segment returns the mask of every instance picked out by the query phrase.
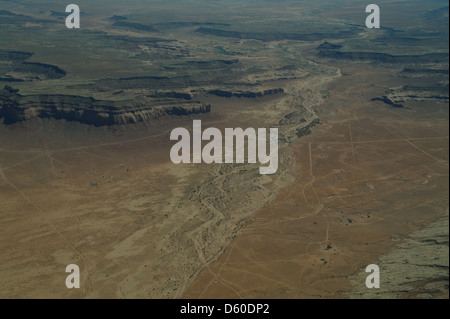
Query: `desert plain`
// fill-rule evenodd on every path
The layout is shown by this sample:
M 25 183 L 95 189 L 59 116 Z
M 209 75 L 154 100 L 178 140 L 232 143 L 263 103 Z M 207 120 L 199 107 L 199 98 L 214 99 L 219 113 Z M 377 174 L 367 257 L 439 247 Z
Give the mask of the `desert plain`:
M 449 123 L 448 92 L 448 1 L 380 1 L 382 29 L 367 29 L 364 23 L 367 14 L 359 1 L 272 1 L 193 1 L 154 2 L 80 1 L 82 28 L 71 31 L 64 26 L 65 12 L 60 2 L 0 1 L 0 253 L 0 298 L 448 298 Z M 174 164 L 170 159 L 170 132 L 177 127 L 191 128 L 194 119 L 201 119 L 203 127 L 230 128 L 279 128 L 279 166 L 276 175 L 259 175 L 258 164 Z M 65 267 L 71 263 L 80 266 L 81 289 L 67 289 Z M 381 288 L 376 290 L 365 287 L 367 264 L 380 266 Z

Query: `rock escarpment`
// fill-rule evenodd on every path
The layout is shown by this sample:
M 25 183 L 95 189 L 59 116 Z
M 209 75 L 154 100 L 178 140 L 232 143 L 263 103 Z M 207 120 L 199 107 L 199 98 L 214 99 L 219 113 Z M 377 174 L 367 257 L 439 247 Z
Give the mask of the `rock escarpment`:
M 305 41 L 316 41 L 321 40 L 325 38 L 337 39 L 344 38 L 348 38 L 356 34 L 360 27 L 351 27 L 351 29 L 346 31 L 334 32 L 321 32 L 301 33 L 279 32 L 244 32 L 233 30 L 216 29 L 203 27 L 199 27 L 196 31 L 198 33 L 222 37 L 241 39 L 251 39 L 263 41 L 280 41 L 284 40 Z
M 280 93 L 284 93 L 284 89 L 282 88 L 278 88 L 276 89 L 270 89 L 262 91 L 255 92 L 249 91 L 231 91 L 217 90 L 219 89 L 207 91 L 209 92 L 207 93 L 214 95 L 222 97 L 236 97 L 253 98 L 276 94 Z
M 319 57 L 324 58 L 355 61 L 367 61 L 385 63 L 444 63 L 449 61 L 449 55 L 446 53 L 428 53 L 420 55 L 393 55 L 385 53 L 375 52 L 342 51 L 342 45 L 331 44 L 333 43 L 325 42 L 317 47 L 318 55 Z
M 139 100 L 127 101 L 116 101 L 98 100 L 91 97 L 86 97 L 70 95 L 44 95 L 46 94 L 24 96 L 18 93 L 18 91 L 9 86 L 5 86 L 0 92 L 0 118 L 3 118 L 5 124 L 10 124 L 36 118 L 46 118 L 63 119 L 69 121 L 75 121 L 86 124 L 97 126 L 143 122 L 158 118 L 167 115 L 184 115 L 207 113 L 211 111 L 211 106 L 197 101 L 192 101 L 184 99 L 173 103 L 155 104 L 149 99 L 143 98 Z
M 66 71 L 54 65 L 36 62 L 24 62 L 31 57 L 32 57 L 33 53 L 27 52 L 3 50 L 0 49 L 0 64 L 3 68 L 0 68 L 0 81 L 7 82 L 22 82 L 26 81 L 28 82 L 37 80 L 58 79 L 66 76 Z
M 400 108 L 404 107 L 404 104 L 411 101 L 417 102 L 418 101 L 428 101 L 441 102 L 448 103 L 449 99 L 449 88 L 448 83 L 444 84 L 431 86 L 424 86 L 420 87 L 407 85 L 402 87 L 389 89 L 384 96 L 372 98 L 371 101 L 381 101 L 390 106 Z

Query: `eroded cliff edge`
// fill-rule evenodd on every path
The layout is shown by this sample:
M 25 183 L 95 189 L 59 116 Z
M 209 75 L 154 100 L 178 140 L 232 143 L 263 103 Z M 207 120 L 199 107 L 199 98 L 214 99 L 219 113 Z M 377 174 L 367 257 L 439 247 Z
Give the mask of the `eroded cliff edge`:
M 71 95 L 47 94 L 31 95 L 25 96 L 20 94 L 18 90 L 6 85 L 0 92 L 0 118 L 3 118 L 5 124 L 10 124 L 36 118 L 46 118 L 63 119 L 69 121 L 76 121 L 85 124 L 99 126 L 140 122 L 158 118 L 165 115 L 183 115 L 207 113 L 211 111 L 211 105 L 202 103 L 197 101 L 175 98 L 171 100 L 157 101 L 153 101 L 149 98 L 143 97 L 135 100 L 119 101 L 98 100 L 91 97 L 86 97 Z

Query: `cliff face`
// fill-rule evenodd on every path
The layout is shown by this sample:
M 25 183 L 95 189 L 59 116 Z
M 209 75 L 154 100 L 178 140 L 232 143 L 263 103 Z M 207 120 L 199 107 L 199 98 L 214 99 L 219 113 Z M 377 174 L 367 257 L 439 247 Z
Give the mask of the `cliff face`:
M 28 73 L 33 74 L 37 77 L 49 79 L 58 79 L 66 76 L 66 72 L 58 67 L 56 66 L 42 63 L 28 62 L 24 62 L 12 69 L 13 72 Z
M 52 79 L 58 79 L 66 76 L 66 71 L 65 71 L 57 66 L 38 62 L 24 62 L 34 54 L 29 52 L 13 51 L 4 50 L 0 49 L 0 62 L 3 66 L 0 72 L 0 81 L 9 82 L 19 82 Z
M 276 89 L 270 89 L 259 92 L 245 91 L 233 91 L 215 90 L 211 90 L 207 93 L 214 95 L 222 97 L 236 97 L 253 98 L 276 94 L 280 93 L 284 93 L 284 89 L 280 88 Z
M 361 27 L 352 26 L 350 31 L 330 32 L 297 33 L 279 32 L 266 33 L 262 32 L 243 32 L 220 29 L 217 29 L 202 27 L 199 28 L 195 31 L 202 34 L 214 35 L 215 36 L 232 38 L 243 39 L 253 39 L 263 41 L 280 41 L 284 40 L 305 41 L 317 41 L 326 38 L 339 39 L 344 38 L 348 38 L 356 34 Z
M 402 64 L 409 63 L 443 63 L 448 62 L 449 58 L 448 53 L 430 53 L 419 55 L 392 55 L 384 53 L 374 52 L 367 52 L 345 51 L 341 50 L 342 46 L 325 42 L 317 47 L 318 55 L 319 57 L 326 58 L 355 61 L 369 61 L 387 63 L 398 63 Z
M 35 118 L 45 118 L 64 119 L 68 121 L 75 121 L 86 124 L 98 126 L 131 123 L 135 123 L 155 119 L 167 115 L 183 115 L 207 113 L 211 111 L 211 106 L 195 101 L 176 101 L 172 104 L 164 103 L 164 105 L 153 104 L 149 101 L 139 101 L 117 102 L 113 101 L 97 100 L 93 98 L 69 95 L 37 95 L 23 96 L 18 93 L 18 91 L 6 85 L 0 92 L 0 118 L 3 118 L 5 124 L 10 124 Z
M 403 108 L 405 103 L 412 101 L 418 102 L 419 101 L 430 101 L 448 103 L 449 99 L 449 87 L 448 83 L 439 83 L 439 85 L 421 86 L 413 86 L 407 85 L 403 87 L 392 88 L 387 91 L 385 96 L 372 98 L 371 101 L 381 101 L 388 105 L 399 108 Z

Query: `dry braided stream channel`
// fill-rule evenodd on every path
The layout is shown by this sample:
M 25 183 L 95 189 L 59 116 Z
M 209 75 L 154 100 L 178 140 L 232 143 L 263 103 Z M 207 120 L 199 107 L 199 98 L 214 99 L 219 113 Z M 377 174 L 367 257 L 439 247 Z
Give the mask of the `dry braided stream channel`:
M 173 5 L 138 1 L 125 5 L 117 1 L 80 1 L 81 29 L 66 29 L 64 6 L 57 2 L 0 1 L 0 298 L 448 298 L 448 196 L 449 192 L 448 1 L 379 1 L 383 16 L 381 29 L 368 29 L 363 22 L 367 15 L 359 2 L 351 0 L 330 6 L 328 1 L 287 1 L 256 3 L 252 1 L 173 1 Z M 260 163 L 173 163 L 170 156 L 174 143 L 169 136 L 176 127 L 193 131 L 193 120 L 201 120 L 202 128 L 278 128 L 278 168 L 275 174 L 259 174 Z M 81 289 L 66 289 L 66 266 L 71 263 L 80 266 Z M 373 264 L 380 267 L 381 286 L 375 290 L 366 288 L 366 266 Z

